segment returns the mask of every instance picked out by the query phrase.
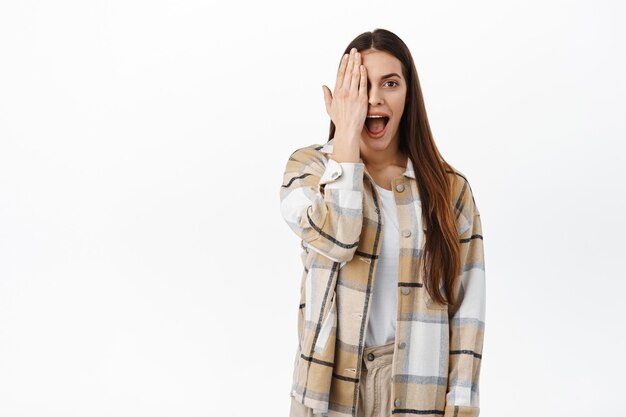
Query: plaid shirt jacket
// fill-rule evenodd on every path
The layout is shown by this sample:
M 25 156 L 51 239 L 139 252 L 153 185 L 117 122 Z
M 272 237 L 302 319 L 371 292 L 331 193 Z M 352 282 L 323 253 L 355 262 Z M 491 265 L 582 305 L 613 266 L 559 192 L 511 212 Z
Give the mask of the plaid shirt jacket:
M 282 217 L 301 240 L 303 269 L 301 278 L 298 320 L 298 345 L 295 357 L 291 394 L 299 402 L 328 417 L 357 417 L 359 381 L 371 297 L 384 226 L 379 195 L 362 159 L 357 163 L 339 163 L 331 158 L 333 143 L 332 139 L 324 145 L 312 145 L 298 149 L 291 154 L 287 162 L 280 194 Z M 429 415 L 449 417 L 477 417 L 479 413 L 479 374 L 482 357 L 485 313 L 485 277 L 483 243 L 480 215 L 467 179 L 457 170 L 449 175 L 454 176 L 453 202 L 461 247 L 462 269 L 460 283 L 454 290 L 461 302 L 457 310 L 437 302 L 429 296 L 423 285 L 422 269 L 425 230 L 421 215 L 421 204 L 412 163 L 409 157 L 405 173 L 391 180 L 398 211 L 400 256 L 399 262 L 397 318 L 392 370 L 392 414 L 400 416 Z

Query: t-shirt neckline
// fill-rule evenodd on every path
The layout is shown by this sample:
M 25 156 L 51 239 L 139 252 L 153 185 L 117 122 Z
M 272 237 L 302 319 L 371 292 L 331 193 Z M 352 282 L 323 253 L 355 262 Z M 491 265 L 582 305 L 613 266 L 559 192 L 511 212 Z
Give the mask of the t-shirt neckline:
M 393 194 L 393 190 L 389 190 L 377 184 L 374 185 L 378 188 L 378 189 L 384 193 L 386 193 L 390 195 Z

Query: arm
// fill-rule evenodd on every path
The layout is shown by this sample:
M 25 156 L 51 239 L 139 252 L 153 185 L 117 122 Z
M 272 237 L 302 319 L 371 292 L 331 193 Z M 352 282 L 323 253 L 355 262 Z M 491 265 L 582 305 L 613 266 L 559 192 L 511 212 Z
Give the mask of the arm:
M 355 253 L 362 227 L 362 182 L 364 171 L 364 162 L 338 162 L 331 158 L 328 163 L 320 152 L 311 147 L 297 149 L 287 161 L 280 193 L 281 214 L 288 225 L 310 248 L 337 262 L 348 262 Z
M 449 310 L 450 348 L 448 384 L 444 417 L 477 417 L 479 413 L 479 376 L 482 359 L 486 296 L 483 238 L 480 214 L 474 200 L 469 184 L 465 183 L 460 212 L 458 224 L 461 242 L 461 277 L 455 290 L 459 301 L 456 306 L 450 306 Z

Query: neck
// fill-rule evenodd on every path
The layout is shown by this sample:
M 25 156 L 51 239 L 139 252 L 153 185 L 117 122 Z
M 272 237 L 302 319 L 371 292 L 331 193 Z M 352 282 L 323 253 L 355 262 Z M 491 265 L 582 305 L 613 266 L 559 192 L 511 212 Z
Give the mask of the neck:
M 361 145 L 361 157 L 370 171 L 378 171 L 394 165 L 400 167 L 405 168 L 407 163 L 408 156 L 400 151 L 397 144 L 397 141 L 392 141 L 390 145 L 386 149 L 378 151 L 373 151 Z

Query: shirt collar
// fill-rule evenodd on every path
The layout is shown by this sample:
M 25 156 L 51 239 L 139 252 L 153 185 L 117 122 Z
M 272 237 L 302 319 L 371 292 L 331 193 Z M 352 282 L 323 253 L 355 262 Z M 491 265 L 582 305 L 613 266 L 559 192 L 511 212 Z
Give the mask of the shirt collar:
M 414 169 L 411 158 L 407 158 L 407 164 L 405 172 L 402 174 L 405 176 L 415 179 Z M 334 138 L 332 138 L 322 146 L 319 150 L 324 153 L 329 154 L 331 154 L 333 150 L 333 142 Z M 359 158 L 359 162 L 363 163 L 363 162 L 362 158 Z

